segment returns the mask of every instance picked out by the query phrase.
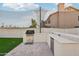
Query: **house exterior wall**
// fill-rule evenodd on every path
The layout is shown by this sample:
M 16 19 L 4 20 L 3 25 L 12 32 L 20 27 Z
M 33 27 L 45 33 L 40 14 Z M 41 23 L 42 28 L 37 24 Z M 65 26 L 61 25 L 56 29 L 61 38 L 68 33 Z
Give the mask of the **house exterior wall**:
M 58 20 L 58 12 L 54 13 L 54 14 L 49 16 L 49 17 L 45 22 L 45 26 L 54 28 L 58 27 L 58 22 L 57 24 Z M 50 24 L 49 22 L 50 20 Z
M 49 23 L 50 20 L 50 16 L 44 23 L 45 27 L 51 27 L 51 23 Z
M 78 18 L 79 14 L 78 13 L 68 12 L 60 12 L 59 15 L 59 27 L 62 28 L 72 28 L 76 26 L 79 26 L 79 23 Z
M 49 26 L 55 28 L 53 27 L 58 28 L 72 28 L 76 26 L 79 26 L 79 22 L 78 18 L 79 14 L 78 12 L 61 12 L 54 14 L 49 17 L 47 21 L 47 23 L 49 19 L 50 20 L 50 24 L 49 22 L 50 25 L 46 24 Z
M 45 23 L 45 26 L 59 28 L 75 28 L 73 27 L 78 26 L 79 28 L 79 10 L 71 6 L 64 8 L 64 3 L 60 3 L 59 5 L 58 3 L 58 11 L 54 13 L 49 16 Z M 50 24 L 49 22 L 50 20 Z
M 58 27 L 58 22 L 57 24 L 58 20 L 58 13 L 55 14 L 50 17 L 51 28 L 52 27 L 54 28 Z

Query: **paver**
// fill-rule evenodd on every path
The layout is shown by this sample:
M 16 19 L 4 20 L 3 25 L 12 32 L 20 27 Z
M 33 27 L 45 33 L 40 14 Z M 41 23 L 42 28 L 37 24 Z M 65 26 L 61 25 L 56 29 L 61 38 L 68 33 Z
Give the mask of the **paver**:
M 47 43 L 45 42 L 37 42 L 33 44 L 29 44 L 25 45 L 23 43 L 18 46 L 6 55 L 7 56 L 53 56 L 53 55 L 50 49 L 49 48 Z

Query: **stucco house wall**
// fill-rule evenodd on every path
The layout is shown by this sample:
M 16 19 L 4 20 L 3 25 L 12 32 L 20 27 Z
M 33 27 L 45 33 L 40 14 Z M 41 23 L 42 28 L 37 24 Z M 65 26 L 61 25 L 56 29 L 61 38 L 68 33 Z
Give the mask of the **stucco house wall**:
M 50 20 L 50 24 L 49 22 L 51 28 L 52 26 L 54 29 L 54 27 L 58 28 L 56 27 L 63 28 L 72 28 L 76 26 L 79 26 L 79 21 L 78 16 L 79 18 L 79 13 L 75 12 L 61 12 L 57 13 L 53 15 L 50 16 L 48 20 Z M 59 15 L 58 16 L 58 14 L 59 14 Z M 48 22 L 48 21 L 47 20 L 47 22 Z
M 51 27 L 56 28 L 58 25 L 57 26 L 58 22 L 57 24 L 58 20 L 58 13 L 56 13 L 50 17 L 50 21 Z
M 72 28 L 76 26 L 79 26 L 79 22 L 78 18 L 79 14 L 78 13 L 66 12 L 60 12 L 59 15 L 59 27 L 62 28 Z
M 51 28 L 54 28 L 55 27 L 55 28 L 74 28 L 75 26 L 79 26 L 79 10 L 73 7 L 71 7 L 71 6 L 64 9 L 64 6 L 63 6 L 64 4 L 60 4 L 59 9 L 58 11 L 50 15 L 46 21 L 47 23 L 45 23 L 45 25 L 51 27 Z M 49 23 L 49 21 L 51 22 Z M 63 11 L 62 11 L 63 10 Z M 47 24 L 48 23 L 48 24 Z

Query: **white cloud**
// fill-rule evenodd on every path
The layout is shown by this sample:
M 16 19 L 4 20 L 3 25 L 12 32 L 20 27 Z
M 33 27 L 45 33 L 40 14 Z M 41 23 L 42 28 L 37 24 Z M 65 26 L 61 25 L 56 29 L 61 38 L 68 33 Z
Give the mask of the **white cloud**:
M 6 7 L 11 9 L 15 11 L 20 10 L 18 11 L 22 11 L 26 10 L 38 8 L 40 6 L 38 4 L 30 3 L 3 3 L 3 7 Z

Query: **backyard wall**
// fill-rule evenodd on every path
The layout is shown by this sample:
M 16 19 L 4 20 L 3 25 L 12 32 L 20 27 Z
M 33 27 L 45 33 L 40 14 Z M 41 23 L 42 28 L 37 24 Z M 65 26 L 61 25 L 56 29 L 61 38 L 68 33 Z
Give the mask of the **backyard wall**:
M 79 28 L 74 28 L 76 29 L 72 28 L 68 29 L 64 29 L 50 28 L 42 28 L 41 32 L 43 33 L 39 33 L 39 29 L 31 28 L 27 28 L 25 29 L 0 29 L 0 37 L 21 37 L 21 39 L 24 35 L 27 29 L 28 30 L 35 30 L 34 38 L 34 42 L 47 42 L 49 37 L 49 33 L 58 32 L 68 33 L 72 34 L 79 35 Z

